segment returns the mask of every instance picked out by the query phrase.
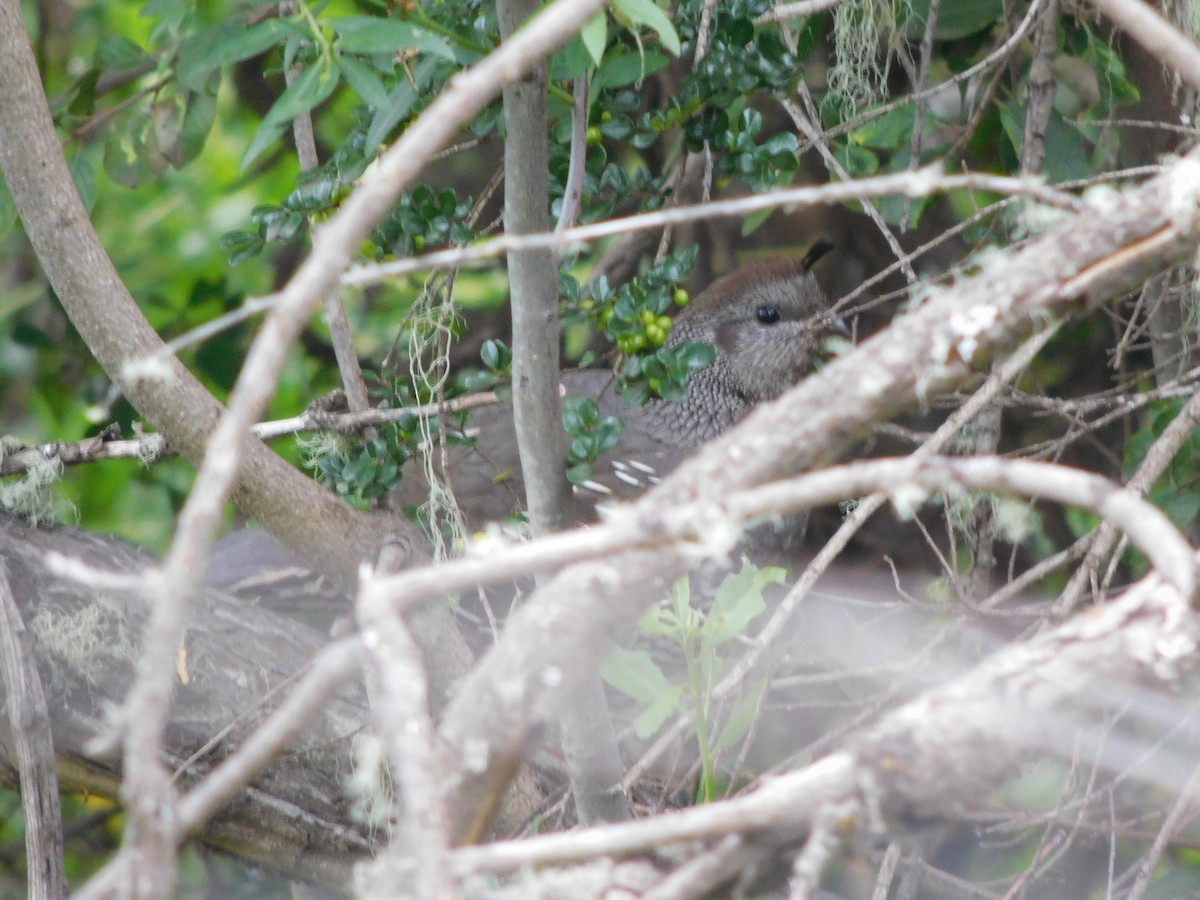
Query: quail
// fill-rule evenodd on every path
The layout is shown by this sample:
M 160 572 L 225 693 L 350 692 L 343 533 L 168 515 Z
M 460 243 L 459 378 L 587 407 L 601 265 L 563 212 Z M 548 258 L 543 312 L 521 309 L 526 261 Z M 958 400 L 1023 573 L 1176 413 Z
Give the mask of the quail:
M 601 417 L 619 416 L 626 424 L 620 443 L 592 465 L 592 477 L 574 488 L 577 521 L 593 519 L 598 502 L 628 498 L 656 483 L 687 455 L 741 420 L 757 404 L 777 397 L 814 369 L 826 337 L 847 331 L 832 313 L 810 269 L 832 246 L 824 241 L 815 244 L 802 259 L 773 259 L 741 268 L 713 282 L 676 316 L 667 342 L 670 347 L 688 339 L 710 344 L 717 350 L 714 363 L 689 375 L 685 397 L 676 402 L 657 399 L 638 407 L 625 402 L 617 392 L 615 378 L 609 370 L 589 369 L 563 372 L 562 385 L 565 395 L 589 397 L 597 402 Z M 462 432 L 472 442 L 447 446 L 445 476 L 471 530 L 519 511 L 524 492 L 510 406 L 499 405 L 474 411 Z M 420 506 L 428 498 L 428 485 L 417 471 L 408 471 L 393 499 L 403 506 Z

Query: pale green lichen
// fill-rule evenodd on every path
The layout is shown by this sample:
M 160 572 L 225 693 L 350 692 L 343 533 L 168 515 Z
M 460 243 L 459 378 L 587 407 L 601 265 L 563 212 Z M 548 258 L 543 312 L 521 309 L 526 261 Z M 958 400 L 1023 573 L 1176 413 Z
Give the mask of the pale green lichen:
M 828 74 L 829 93 L 840 102 L 846 115 L 851 117 L 860 109 L 872 105 L 885 97 L 894 43 L 902 38 L 896 27 L 897 18 L 906 18 L 912 14 L 911 0 L 845 0 L 836 7 L 834 14 L 834 50 L 836 62 Z
M 167 448 L 166 438 L 160 434 L 147 434 L 140 438 L 137 449 L 138 459 L 144 466 L 148 466 L 162 458 Z
M 433 396 L 438 396 L 450 376 L 449 349 L 453 342 L 458 315 L 453 304 L 454 280 L 433 276 L 427 281 L 409 313 L 410 323 L 409 373 L 412 383 L 426 390 Z M 421 509 L 429 525 L 428 534 L 433 546 L 435 560 L 451 556 L 453 548 L 462 546 L 465 539 L 465 523 L 453 493 L 448 489 L 438 472 L 436 453 L 428 452 L 418 455 L 430 496 Z M 433 448 L 437 441 L 432 420 L 422 417 L 418 422 L 421 447 Z
M 1029 501 L 1010 497 L 994 497 L 992 501 L 992 511 L 994 527 L 1002 540 L 1014 545 L 1023 543 L 1033 535 L 1041 530 L 1040 516 Z
M 1175 162 L 1168 170 L 1165 211 L 1173 226 L 1181 232 L 1190 233 L 1197 228 L 1197 219 L 1200 214 L 1200 162 L 1189 156 Z
M 54 497 L 50 487 L 62 476 L 63 464 L 57 456 L 47 458 L 39 454 L 30 454 L 24 476 L 0 481 L 0 508 L 24 518 L 35 526 L 54 520 Z M 0 438 L 0 461 L 9 453 L 25 448 L 23 444 L 14 438 L 7 436 Z
M 908 482 L 898 485 L 890 491 L 890 499 L 897 517 L 900 521 L 911 521 L 920 509 L 931 498 L 931 492 L 916 483 Z
M 388 831 L 398 811 L 396 803 L 393 781 L 388 764 L 385 743 L 376 733 L 363 732 L 354 739 L 352 749 L 353 771 L 346 780 L 346 789 L 353 802 L 352 814 L 355 819 L 365 824 L 373 831 Z
M 1026 240 L 1044 235 L 1074 219 L 1076 213 L 1026 199 L 1015 205 L 1015 221 L 1011 231 L 1011 236 L 1014 241 Z
M 50 664 L 53 684 L 60 689 L 80 679 L 93 686 L 112 675 L 114 664 L 128 665 L 134 657 L 135 645 L 130 624 L 122 612 L 102 602 L 96 602 L 73 612 L 67 612 L 50 605 L 40 606 L 29 624 L 42 655 Z
M 136 384 L 140 383 L 165 384 L 174 378 L 174 373 L 168 359 L 158 354 L 147 356 L 126 361 L 121 370 L 122 381 Z
M 310 437 L 297 436 L 296 441 L 301 453 L 302 464 L 307 468 L 319 471 L 321 461 L 330 456 L 339 456 L 347 451 L 347 439 L 340 434 L 324 431 L 313 433 Z

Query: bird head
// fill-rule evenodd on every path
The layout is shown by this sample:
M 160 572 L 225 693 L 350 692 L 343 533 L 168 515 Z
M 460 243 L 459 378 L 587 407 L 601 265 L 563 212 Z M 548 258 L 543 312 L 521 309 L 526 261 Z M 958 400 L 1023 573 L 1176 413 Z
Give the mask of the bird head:
M 826 299 L 811 271 L 813 264 L 832 247 L 822 240 L 800 260 L 776 259 L 748 266 L 720 278 L 702 292 L 676 320 L 670 339 L 673 344 L 689 339 L 713 344 L 718 354 L 712 366 L 693 375 L 695 390 L 724 405 L 735 402 L 746 407 L 777 397 L 813 370 L 824 339 L 834 333 L 846 333 L 845 325 L 830 313 Z

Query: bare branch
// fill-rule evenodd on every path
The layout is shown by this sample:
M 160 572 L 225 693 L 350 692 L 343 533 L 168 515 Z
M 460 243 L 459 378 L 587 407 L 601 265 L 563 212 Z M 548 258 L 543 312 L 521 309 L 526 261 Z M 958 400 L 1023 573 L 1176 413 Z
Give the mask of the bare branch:
M 1200 172 L 1200 160 L 1188 156 L 1163 176 L 1126 193 L 1106 208 L 1104 216 L 1080 217 L 1026 247 L 1008 261 L 961 281 L 952 291 L 937 293 L 852 353 L 823 368 L 774 403 L 761 406 L 736 428 L 708 445 L 626 513 L 650 526 L 662 522 L 661 511 L 685 500 L 719 506 L 719 498 L 748 485 L 765 483 L 784 473 L 783 459 L 792 471 L 827 464 L 871 424 L 959 384 L 988 359 L 1032 331 L 1034 322 L 1083 302 L 1098 303 L 1124 292 L 1151 274 L 1191 255 L 1196 241 L 1194 173 Z M 457 752 L 482 744 L 490 753 L 484 772 L 465 772 L 449 808 L 471 818 L 460 828 L 478 827 L 478 811 L 496 798 L 503 773 L 511 770 L 528 728 L 569 696 L 575 674 L 598 666 L 601 651 L 591 639 L 597 630 L 629 628 L 649 598 L 635 589 L 650 579 L 673 579 L 697 559 L 693 549 L 627 552 L 606 562 L 564 572 L 511 616 L 504 636 L 468 678 L 443 720 L 442 735 Z M 719 529 L 705 535 L 707 553 L 734 537 L 720 531 L 720 518 L 702 518 Z M 550 689 L 538 674 L 549 669 L 564 677 Z
M 20 779 L 27 862 L 29 896 L 49 899 L 66 898 L 68 891 L 64 863 L 64 840 L 55 754 L 45 695 L 28 633 L 14 597 L 5 560 L 0 556 L 0 659 L 8 718 Z
M 775 847 L 800 842 L 819 818 L 835 810 L 857 810 L 841 821 L 841 828 L 880 837 L 905 823 L 953 815 L 965 805 L 982 801 L 1034 751 L 1071 752 L 1077 722 L 1102 713 L 1117 686 L 1135 683 L 1172 694 L 1196 674 L 1192 650 L 1200 636 L 1200 625 L 1173 588 L 1151 577 L 1119 600 L 1025 643 L 1006 648 L 968 674 L 897 709 L 842 749 L 799 771 L 763 780 L 753 791 L 734 798 L 641 821 L 457 850 L 452 857 L 456 874 L 511 871 L 522 867 L 573 864 L 598 857 L 636 854 L 671 844 L 737 834 L 768 837 Z
M 433 155 L 452 141 L 459 127 L 475 115 L 503 86 L 522 77 L 531 67 L 574 34 L 600 5 L 600 0 L 559 1 L 546 9 L 531 25 L 472 68 L 462 72 L 378 161 L 327 226 L 316 234 L 313 252 L 289 283 L 253 343 L 227 408 L 208 442 L 205 457 L 183 511 L 161 574 L 148 578 L 148 588 L 155 600 L 143 642 L 140 674 L 126 702 L 125 797 L 133 819 L 132 846 L 142 857 L 133 868 L 139 873 L 135 893 L 159 893 L 174 875 L 175 799 L 158 755 L 175 678 L 174 659 L 185 627 L 190 597 L 202 572 L 223 505 L 235 484 L 249 429 L 271 393 L 292 344 L 317 301 L 335 287 L 337 277 L 364 238 Z
M 452 897 L 446 816 L 439 790 L 440 765 L 434 742 L 435 731 L 430 712 L 426 673 L 419 650 L 400 611 L 391 606 L 373 573 L 364 578 L 358 597 L 357 614 L 371 664 L 375 722 L 381 733 L 386 736 L 393 776 L 398 783 L 403 807 L 403 827 L 398 827 L 372 873 L 372 891 L 387 895 L 402 895 L 415 867 L 415 897 L 427 900 Z M 387 570 L 387 560 L 380 560 L 380 570 Z
M 1200 89 L 1200 50 L 1192 39 L 1180 32 L 1148 4 L 1134 0 L 1091 0 L 1092 5 L 1145 48 L 1152 57 L 1159 59 L 1171 70 L 1195 89 Z
M 672 207 L 660 211 L 607 220 L 554 233 L 530 235 L 504 235 L 466 247 L 431 253 L 409 259 L 354 267 L 342 276 L 342 284 L 364 285 L 430 268 L 453 268 L 493 258 L 513 250 L 544 249 L 558 250 L 575 243 L 589 242 L 634 231 L 656 229 L 723 217 L 740 217 L 758 211 L 786 206 L 825 206 L 889 195 L 924 196 L 943 191 L 968 189 L 1029 196 L 1051 206 L 1077 212 L 1082 211 L 1082 201 L 1036 180 L 1016 179 L 979 173 L 960 175 L 942 175 L 937 164 L 912 172 L 904 172 L 812 187 L 789 188 L 745 197 Z

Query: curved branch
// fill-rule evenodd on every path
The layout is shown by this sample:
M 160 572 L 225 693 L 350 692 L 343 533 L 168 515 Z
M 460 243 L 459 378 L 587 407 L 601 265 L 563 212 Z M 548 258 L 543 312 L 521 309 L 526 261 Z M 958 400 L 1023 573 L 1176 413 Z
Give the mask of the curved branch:
M 163 344 L 124 285 L 89 220 L 63 156 L 27 36 L 20 2 L 1 0 L 0 5 L 0 165 L 35 253 L 67 314 L 100 365 L 139 411 L 181 455 L 197 466 L 203 461 L 207 442 L 221 413 L 220 405 L 180 362 L 163 351 Z M 297 470 L 258 441 L 247 441 L 234 499 L 243 511 L 274 531 L 299 554 L 351 584 L 362 547 L 372 547 L 378 526 Z M 155 359 L 152 369 L 141 362 Z
M 940 291 L 854 351 L 822 369 L 775 402 L 759 408 L 739 426 L 707 446 L 635 505 L 630 514 L 661 522 L 660 510 L 693 500 L 714 504 L 731 492 L 826 464 L 848 450 L 873 425 L 963 383 L 997 354 L 1032 332 L 1040 320 L 1121 295 L 1154 273 L 1191 257 L 1197 244 L 1196 217 L 1200 188 L 1200 154 L 1193 153 L 1153 180 L 1116 198 L 1099 214 L 1078 217 L 1019 252 L 944 291 Z M 531 729 L 566 701 L 578 672 L 593 670 L 603 652 L 595 633 L 616 633 L 632 624 L 649 600 L 645 584 L 675 578 L 695 562 L 696 554 L 670 548 L 636 551 L 564 571 L 511 617 L 504 635 L 467 679 L 443 721 L 442 734 L 452 753 L 466 759 L 465 747 L 488 747 L 489 757 L 482 771 L 459 770 L 448 808 L 460 812 L 459 839 L 470 840 L 490 813 Z M 563 676 L 552 684 L 541 674 L 550 671 Z

